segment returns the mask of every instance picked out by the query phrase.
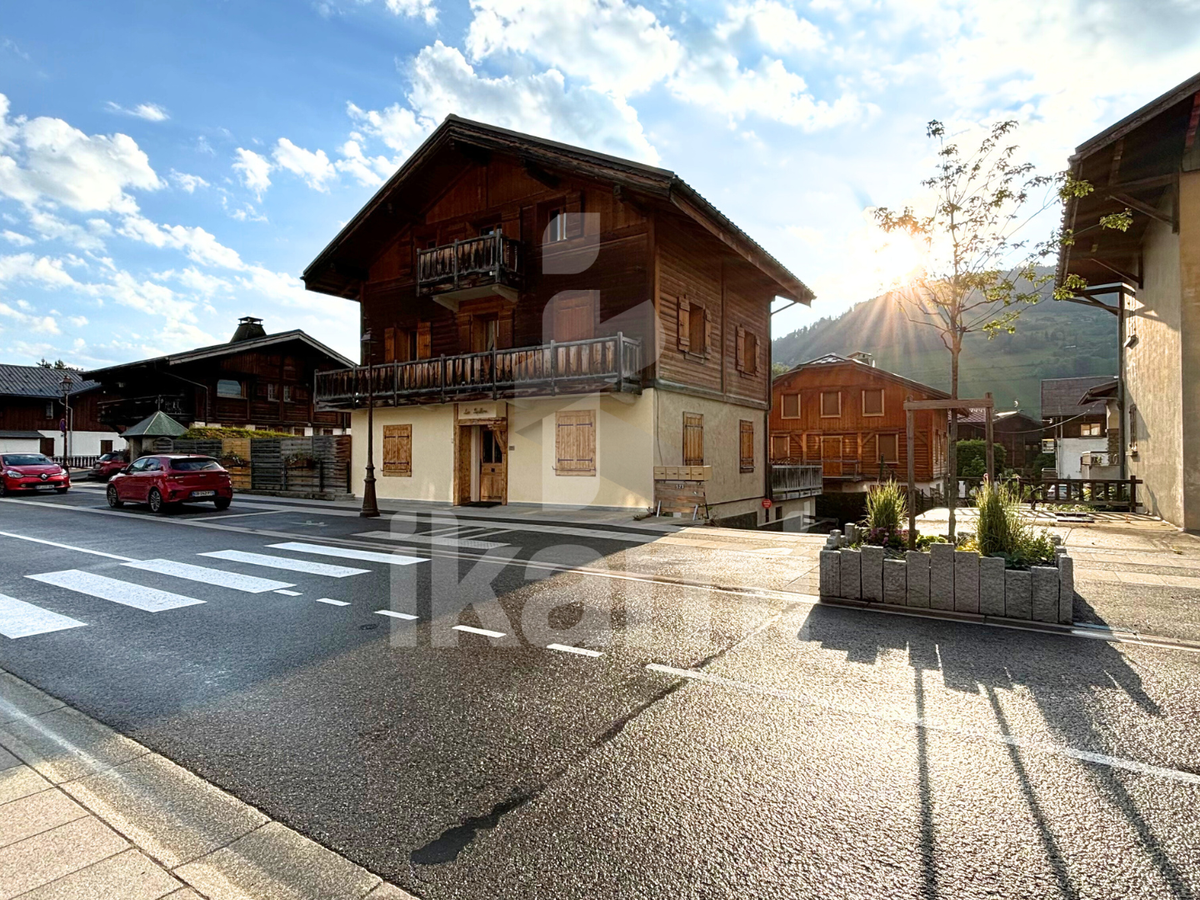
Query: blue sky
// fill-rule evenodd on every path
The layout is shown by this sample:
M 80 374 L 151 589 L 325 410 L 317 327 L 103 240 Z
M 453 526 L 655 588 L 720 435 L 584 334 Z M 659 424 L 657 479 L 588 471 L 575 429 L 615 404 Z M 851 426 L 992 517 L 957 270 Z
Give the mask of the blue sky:
M 89 367 L 228 339 L 238 315 L 259 315 L 270 330 L 305 329 L 347 355 L 356 356 L 356 305 L 304 292 L 298 277 L 303 268 L 448 112 L 652 162 L 675 170 L 782 260 L 819 294 L 812 308 L 776 316 L 776 335 L 868 298 L 886 284 L 905 254 L 885 249 L 868 224 L 868 207 L 915 200 L 930 160 L 923 124 L 938 117 L 962 134 L 999 117 L 1018 117 L 1024 151 L 1043 169 L 1061 169 L 1072 146 L 1194 73 L 1200 56 L 1200 4 L 1195 0 L 1009 0 L 1000 4 L 950 0 L 732 0 L 699 4 L 582 0 L 235 0 L 19 3 L 3 0 L 0 34 L 0 361 L 29 363 L 46 356 Z

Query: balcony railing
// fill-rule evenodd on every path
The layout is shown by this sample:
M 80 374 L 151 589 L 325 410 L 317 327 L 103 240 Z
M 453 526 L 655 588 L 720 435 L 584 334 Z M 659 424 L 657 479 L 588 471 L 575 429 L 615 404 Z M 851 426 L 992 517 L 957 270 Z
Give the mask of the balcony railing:
M 471 288 L 497 286 L 517 289 L 521 288 L 522 266 L 521 246 L 518 241 L 505 237 L 499 231 L 488 235 L 464 240 L 418 252 L 417 265 L 418 293 L 424 295 L 449 293 Z
M 772 463 L 771 468 L 771 498 L 776 501 L 805 498 L 820 495 L 823 490 L 823 480 L 822 467 L 818 465 L 779 465 Z
M 352 409 L 366 406 L 369 392 L 377 406 L 407 406 L 470 399 L 600 392 L 641 392 L 641 341 L 619 334 L 587 340 L 492 351 L 316 373 L 314 398 L 319 409 Z
M 107 425 L 132 425 L 160 410 L 167 415 L 180 420 L 187 420 L 191 413 L 191 403 L 182 395 L 164 395 L 160 394 L 100 401 L 97 408 L 97 416 L 99 421 Z

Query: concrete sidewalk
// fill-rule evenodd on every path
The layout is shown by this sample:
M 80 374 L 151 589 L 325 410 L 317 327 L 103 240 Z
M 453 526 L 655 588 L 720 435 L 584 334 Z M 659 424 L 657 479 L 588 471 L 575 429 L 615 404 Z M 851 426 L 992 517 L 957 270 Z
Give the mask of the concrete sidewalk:
M 0 669 L 0 900 L 159 900 L 413 900 L 412 896 L 341 856 L 326 849 L 165 759 Z

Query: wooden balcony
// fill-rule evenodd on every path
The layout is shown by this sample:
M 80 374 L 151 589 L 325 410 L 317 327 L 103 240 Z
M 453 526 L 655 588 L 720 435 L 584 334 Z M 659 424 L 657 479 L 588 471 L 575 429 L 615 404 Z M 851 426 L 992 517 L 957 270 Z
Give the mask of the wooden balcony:
M 157 411 L 161 411 L 179 421 L 186 423 L 192 419 L 192 409 L 190 399 L 182 395 L 174 394 L 170 395 L 160 394 L 100 401 L 97 406 L 97 417 L 101 423 L 111 426 L 131 426 Z
M 823 475 L 821 465 L 799 464 L 780 464 L 772 463 L 770 468 L 771 476 L 771 498 L 776 501 L 791 500 L 819 496 L 823 491 Z
M 498 293 L 514 303 L 522 286 L 523 264 L 521 243 L 498 232 L 480 237 L 456 241 L 450 244 L 419 251 L 417 261 L 417 295 L 429 296 L 456 312 L 459 301 Z
M 369 393 L 378 407 L 395 407 L 471 400 L 604 392 L 641 392 L 641 341 L 618 334 L 585 340 L 493 351 L 316 373 L 314 399 L 319 410 L 340 410 L 366 407 Z

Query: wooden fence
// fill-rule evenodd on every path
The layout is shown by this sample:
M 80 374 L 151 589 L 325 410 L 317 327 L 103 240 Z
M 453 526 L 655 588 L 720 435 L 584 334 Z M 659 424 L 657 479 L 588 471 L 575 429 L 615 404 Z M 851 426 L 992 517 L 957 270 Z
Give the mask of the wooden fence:
M 325 499 L 332 499 L 349 494 L 351 437 L 347 435 L 285 438 L 235 438 L 196 440 L 175 440 L 169 452 L 201 454 L 217 458 L 230 473 L 235 491 Z

